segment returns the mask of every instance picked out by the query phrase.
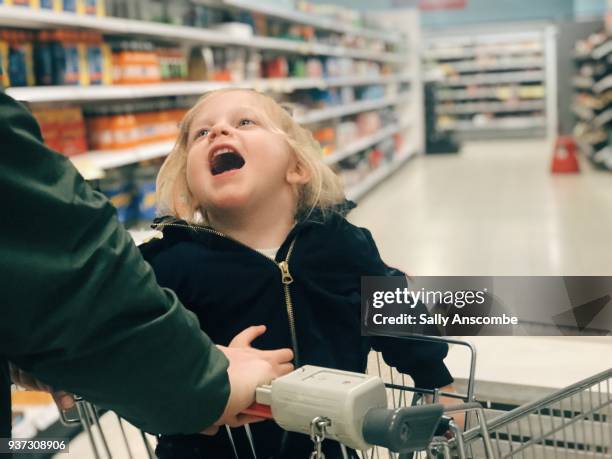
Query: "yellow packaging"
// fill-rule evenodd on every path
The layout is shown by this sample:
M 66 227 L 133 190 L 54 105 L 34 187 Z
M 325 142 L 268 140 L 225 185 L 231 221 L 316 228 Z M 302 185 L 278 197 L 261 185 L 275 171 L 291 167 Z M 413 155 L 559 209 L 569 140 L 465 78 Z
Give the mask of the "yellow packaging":
M 105 16 L 105 2 L 102 0 L 76 0 L 76 10 L 77 14 L 84 15 L 93 15 L 101 17 Z
M 98 0 L 96 6 L 96 14 L 98 17 L 102 17 L 106 16 L 106 10 L 105 6 L 106 2 L 102 0 Z
M 102 83 L 105 85 L 113 85 L 113 66 L 112 51 L 110 45 L 107 43 L 102 43 L 100 46 L 102 54 L 103 63 L 102 68 Z
M 87 54 L 87 43 L 78 43 L 77 46 L 79 58 L 79 84 L 82 86 L 90 86 L 89 69 Z
M 10 82 L 8 70 L 9 54 L 9 46 L 6 41 L 2 40 L 0 43 L 0 59 L 2 67 L 0 70 L 1 76 L 1 82 L 3 87 L 6 88 L 10 86 Z
M 24 48 L 26 71 L 26 81 L 28 86 L 35 86 L 35 77 L 34 66 L 33 51 L 33 47 L 32 43 L 24 43 Z
M 30 8 L 33 9 L 40 9 L 40 0 L 30 0 Z

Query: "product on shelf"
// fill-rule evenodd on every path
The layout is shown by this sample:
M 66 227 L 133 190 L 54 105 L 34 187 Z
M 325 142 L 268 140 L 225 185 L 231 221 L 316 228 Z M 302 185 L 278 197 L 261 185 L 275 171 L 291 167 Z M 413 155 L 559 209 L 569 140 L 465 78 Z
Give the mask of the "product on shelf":
M 112 43 L 113 81 L 114 84 L 137 84 L 156 83 L 161 81 L 161 74 L 159 57 L 153 44 L 149 42 L 139 41 L 121 41 Z
M 56 108 L 48 107 L 46 108 L 34 108 L 33 114 L 40 126 L 44 141 L 51 148 L 68 156 L 73 156 L 87 152 L 87 146 L 85 125 L 80 107 L 66 107 Z
M 23 31 L 3 30 L 0 34 L 0 57 L 3 67 L 3 86 L 64 85 L 94 85 L 110 83 L 110 51 L 107 45 L 103 42 L 101 34 L 94 32 L 80 32 L 69 30 L 43 30 L 38 33 L 35 41 L 32 33 Z
M 11 6 L 27 7 L 33 9 L 47 9 L 59 12 L 70 12 L 80 14 L 88 15 L 105 16 L 106 10 L 106 0 L 1 0 L 0 4 Z
M 359 136 L 357 125 L 354 120 L 347 120 L 338 124 L 336 131 L 336 137 L 338 146 L 341 148 L 355 141 Z
M 0 54 L 3 67 L 2 70 L 2 81 L 4 86 L 34 86 L 35 80 L 33 50 L 33 33 L 14 30 L 4 30 L 0 32 Z
M 100 181 L 99 186 L 100 190 L 110 201 L 116 209 L 118 219 L 121 223 L 126 224 L 132 220 L 131 214 L 132 208 L 132 198 L 133 200 L 131 178 L 129 172 L 121 169 L 114 169 L 107 172 L 104 178 Z
M 336 131 L 333 126 L 323 126 L 313 130 L 313 136 L 320 144 L 323 155 L 327 155 L 332 154 L 336 147 Z
M 373 134 L 374 133 L 381 128 L 381 120 L 380 115 L 376 112 L 366 112 L 362 113 L 359 113 L 356 118 L 356 122 L 358 137 L 361 137 Z
M 137 225 L 146 226 L 156 217 L 156 198 L 155 194 L 156 186 L 155 182 L 161 163 L 157 161 L 150 161 L 142 164 L 110 170 L 98 184 L 99 190 L 108 197 L 110 201 L 116 209 L 119 221 L 128 227 Z
M 174 47 L 169 47 L 165 48 L 161 47 L 157 51 L 160 69 L 160 76 L 162 81 L 182 81 L 188 79 L 188 61 L 186 53 L 182 48 Z
M 152 221 L 156 215 L 156 177 L 160 166 L 153 164 L 139 166 L 134 172 L 133 185 L 132 215 L 135 221 Z
M 97 106 L 87 109 L 86 114 L 87 131 L 90 147 L 94 150 L 123 150 L 153 143 L 173 140 L 178 133 L 178 125 L 187 110 L 183 103 L 178 104 L 163 100 L 155 101 L 141 101 L 128 104 L 119 104 L 104 106 Z

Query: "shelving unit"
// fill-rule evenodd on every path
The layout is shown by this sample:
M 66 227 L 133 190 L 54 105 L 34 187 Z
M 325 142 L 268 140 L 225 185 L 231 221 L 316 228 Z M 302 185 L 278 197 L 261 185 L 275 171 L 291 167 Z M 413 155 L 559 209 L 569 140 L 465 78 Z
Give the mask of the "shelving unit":
M 538 27 L 525 25 L 521 31 L 512 34 L 486 29 L 458 29 L 442 36 L 438 33 L 426 34 L 423 56 L 429 74 L 434 75 L 437 82 L 436 111 L 439 129 L 455 131 L 463 138 L 486 138 L 503 136 L 554 135 L 557 122 L 557 110 L 555 102 L 556 85 L 556 65 L 555 28 L 545 25 Z
M 412 145 L 408 145 L 397 154 L 397 158 L 392 162 L 379 167 L 376 171 L 372 173 L 362 182 L 360 184 L 346 190 L 347 199 L 357 201 L 385 179 L 396 171 L 408 160 L 414 157 L 417 153 L 416 148 Z
M 612 129 L 612 76 L 610 70 L 612 63 L 612 37 L 609 32 L 604 31 L 593 35 L 577 43 L 575 55 L 577 74 L 574 78 L 575 95 L 572 110 L 576 117 L 576 123 L 574 129 L 574 135 L 581 152 L 598 167 L 612 171 L 612 150 L 610 141 Z
M 92 180 L 102 178 L 105 170 L 152 159 L 168 156 L 175 142 L 161 142 L 125 150 L 103 151 L 92 151 L 88 153 L 71 157 L 73 163 L 85 178 Z M 304 115 L 296 117 L 299 122 L 305 124 L 352 114 L 396 104 L 401 104 L 407 96 L 398 98 L 387 98 L 380 101 L 368 101 L 324 109 L 314 110 Z M 402 130 L 410 127 L 411 123 L 403 123 L 387 127 L 373 135 L 360 139 L 325 158 L 327 164 L 334 164 L 351 155 L 362 151 Z
M 292 10 L 272 5 L 256 3 L 252 0 L 222 0 L 223 5 L 237 9 L 250 11 L 266 15 L 266 16 L 284 20 L 288 22 L 312 26 L 318 29 L 345 33 L 366 38 L 384 40 L 396 44 L 401 42 L 402 38 L 401 34 L 390 31 L 367 29 L 355 26 L 343 24 L 332 18 L 323 17 L 319 17 L 309 13 Z
M 136 85 L 89 86 L 85 87 L 71 86 L 16 87 L 7 89 L 7 93 L 16 99 L 32 103 L 55 102 L 77 102 L 105 100 L 131 100 L 136 99 L 169 96 L 196 95 L 202 94 L 208 91 L 231 87 L 242 88 L 253 88 L 260 91 L 270 92 L 289 93 L 299 89 L 317 88 L 322 89 L 345 86 L 384 85 L 410 82 L 413 77 L 409 74 L 396 74 L 377 76 L 355 76 L 324 78 L 282 78 L 247 80 L 239 82 L 217 82 L 213 81 L 197 82 L 183 82 Z
M 400 120 L 411 119 L 410 123 L 403 122 L 383 127 L 380 131 L 344 146 L 325 159 L 328 164 L 333 164 L 365 150 L 396 134 L 409 132 L 416 151 L 423 151 L 418 119 L 423 115 L 419 104 L 420 82 L 419 60 L 415 50 L 418 46 L 418 20 L 412 11 L 402 33 L 358 27 L 342 23 L 336 20 L 298 11 L 293 11 L 245 0 L 224 0 L 215 3 L 215 7 L 254 12 L 291 23 L 311 26 L 319 30 L 343 33 L 362 38 L 366 44 L 371 43 L 376 48 L 384 43 L 396 47 L 394 52 L 375 49 L 358 49 L 321 43 L 257 36 L 235 36 L 225 31 L 198 28 L 111 17 L 94 17 L 0 5 L 0 26 L 16 27 L 37 30 L 43 28 L 71 28 L 94 31 L 113 36 L 143 38 L 179 43 L 192 46 L 203 45 L 255 49 L 292 56 L 300 55 L 349 58 L 393 65 L 394 73 L 357 75 L 321 78 L 281 78 L 238 81 L 192 81 L 139 85 L 14 87 L 6 91 L 13 97 L 31 104 L 80 103 L 144 100 L 151 98 L 198 95 L 211 90 L 229 87 L 253 88 L 259 91 L 291 95 L 296 90 L 318 89 L 322 90 L 351 86 L 381 85 L 386 87 L 384 98 L 361 100 L 295 114 L 296 121 L 307 125 L 392 107 Z M 95 151 L 69 157 L 86 178 L 93 180 L 103 178 L 107 171 L 138 162 L 166 156 L 174 145 L 172 141 L 139 146 L 125 150 Z M 396 92 L 401 85 L 408 85 L 408 92 Z M 374 172 L 381 176 L 386 167 Z
M 98 31 L 110 35 L 130 35 L 158 39 L 223 46 L 234 46 L 297 54 L 310 55 L 338 56 L 392 63 L 401 63 L 404 59 L 402 54 L 354 49 L 309 42 L 300 42 L 292 40 L 257 36 L 233 36 L 224 31 L 198 28 L 111 17 L 97 17 L 50 11 L 8 6 L 0 6 L 0 26 L 5 26 L 36 29 L 43 27 L 81 28 Z

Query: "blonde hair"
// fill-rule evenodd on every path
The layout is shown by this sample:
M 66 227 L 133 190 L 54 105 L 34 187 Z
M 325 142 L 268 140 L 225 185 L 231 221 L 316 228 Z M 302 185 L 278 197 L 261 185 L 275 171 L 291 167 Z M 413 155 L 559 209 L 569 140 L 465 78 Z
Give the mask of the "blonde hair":
M 186 170 L 189 141 L 189 131 L 193 120 L 207 100 L 213 95 L 223 94 L 232 91 L 244 91 L 257 97 L 264 112 L 269 118 L 270 128 L 277 133 L 282 134 L 295 155 L 299 165 L 309 173 L 310 181 L 298 189 L 298 203 L 296 211 L 296 218 L 306 218 L 316 209 L 320 209 L 324 214 L 344 202 L 345 197 L 341 181 L 331 168 L 323 162 L 321 148 L 310 132 L 298 124 L 287 110 L 270 97 L 254 90 L 229 88 L 209 92 L 203 95 L 194 106 L 186 114 L 181 123 L 177 140 L 171 152 L 163 164 L 157 177 L 156 192 L 158 211 L 160 215 L 168 214 L 191 223 L 199 223 L 208 224 L 206 213 L 199 206 L 188 187 Z

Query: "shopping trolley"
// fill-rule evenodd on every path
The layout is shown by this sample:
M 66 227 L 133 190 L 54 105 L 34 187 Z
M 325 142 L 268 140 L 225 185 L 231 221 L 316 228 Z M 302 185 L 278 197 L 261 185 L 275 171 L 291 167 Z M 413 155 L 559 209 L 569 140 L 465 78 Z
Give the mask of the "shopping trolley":
M 523 458 L 612 458 L 612 369 L 606 371 L 538 400 L 501 414 L 477 402 L 475 395 L 475 377 L 476 351 L 469 342 L 448 338 L 412 336 L 404 338 L 447 343 L 466 347 L 469 352 L 469 373 L 465 393 L 451 393 L 412 387 L 406 384 L 406 376 L 387 366 L 379 353 L 371 353 L 367 372 L 381 378 L 385 382 L 387 408 L 395 410 L 423 405 L 436 406 L 441 396 L 457 399 L 457 405 L 443 407 L 444 414 L 433 433 L 424 444 L 421 439 L 411 444 L 423 443 L 419 449 L 411 448 L 412 452 L 399 451 L 380 446 L 362 450 L 357 453 L 364 459 L 384 458 L 397 459 L 451 459 L 484 458 L 488 459 Z M 96 459 L 101 457 L 100 450 L 112 458 L 94 406 L 78 398 L 77 405 L 77 416 L 64 422 L 81 423 L 89 438 Z M 324 416 L 312 416 L 308 433 L 313 442 L 312 459 L 322 459 L 321 444 L 328 438 L 335 439 L 329 419 Z M 141 434 L 149 457 L 154 457 L 152 449 L 144 433 Z M 451 417 L 466 416 L 464 430 Z M 121 419 L 117 417 L 128 452 L 130 447 L 123 428 Z M 257 458 L 255 447 L 251 445 L 252 457 Z M 302 422 L 302 429 L 288 428 L 305 433 Z
M 468 430 L 451 441 L 432 442 L 431 448 L 438 450 L 443 449 L 445 458 L 453 457 L 494 458 L 577 458 L 612 458 L 612 368 L 553 393 L 539 400 L 526 404 L 508 412 L 483 421 L 489 438 L 484 437 L 483 430 L 476 427 Z M 492 446 L 492 450 L 486 450 Z
M 393 406 L 436 402 L 440 395 L 457 398 L 459 403 L 455 406 L 445 408 L 445 414 L 460 415 L 467 412 L 466 427 L 464 431 L 452 421 L 448 421 L 438 429 L 438 435 L 447 427 L 451 434 L 435 436 L 427 449 L 413 456 L 417 458 L 502 459 L 510 458 L 533 459 L 605 458 L 612 459 L 612 368 L 539 399 L 505 412 L 488 408 L 489 403 L 477 403 L 474 392 L 476 351 L 469 343 L 461 340 L 426 337 L 411 338 L 432 341 L 445 341 L 452 344 L 466 346 L 470 352 L 470 370 L 465 394 L 441 393 L 437 390 L 420 389 L 406 386 L 405 377 L 382 363 L 380 354 L 375 354 L 371 357 L 368 370 L 378 374 L 385 380 Z M 362 456 L 366 458 L 404 458 L 401 454 L 397 455 L 375 448 Z
M 100 418 L 100 411 L 96 406 L 91 403 L 86 401 L 79 396 L 73 395 L 75 402 L 75 408 L 68 411 L 59 409 L 60 415 L 60 420 L 65 426 L 80 425 L 87 436 L 92 452 L 92 456 L 96 459 L 109 458 L 113 458 L 106 433 L 103 428 Z M 120 457 L 126 457 L 130 459 L 137 459 L 134 446 L 130 441 L 126 432 L 125 421 L 115 413 L 108 414 L 116 419 L 121 436 L 121 441 L 123 445 L 123 452 Z M 144 432 L 139 431 L 139 436 L 144 445 L 144 450 L 147 458 L 152 459 L 156 457 L 153 449 Z

